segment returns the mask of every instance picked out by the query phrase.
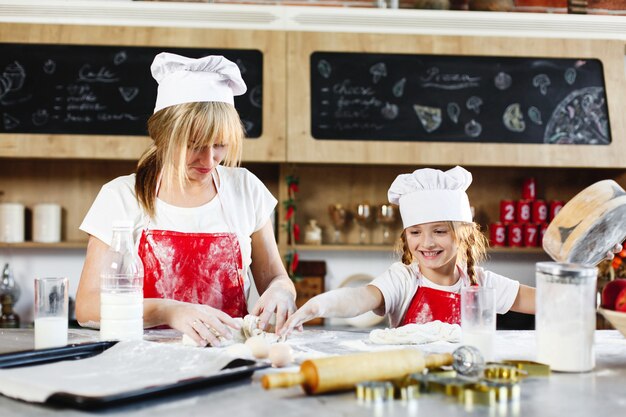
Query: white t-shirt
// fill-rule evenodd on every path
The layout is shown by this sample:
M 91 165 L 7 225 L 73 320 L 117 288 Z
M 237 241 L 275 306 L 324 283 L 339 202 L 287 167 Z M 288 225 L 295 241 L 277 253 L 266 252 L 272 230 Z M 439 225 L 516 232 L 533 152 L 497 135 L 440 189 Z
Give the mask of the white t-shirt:
M 441 286 L 431 281 L 420 273 L 417 262 L 407 265 L 397 261 L 389 267 L 387 271 L 380 275 L 369 284 L 378 288 L 382 293 L 385 304 L 385 311 L 376 311 L 376 313 L 389 315 L 390 326 L 395 328 L 400 325 L 418 288 L 422 286 L 444 291 L 460 294 L 462 287 L 470 286 L 469 278 L 463 268 L 459 268 L 461 275 L 460 279 L 452 286 Z M 496 313 L 501 314 L 507 313 L 515 301 L 519 288 L 519 282 L 480 268 L 475 267 L 476 275 L 479 286 L 492 287 L 496 289 Z
M 140 235 L 145 228 L 161 230 L 168 230 L 187 233 L 195 232 L 202 233 L 233 232 L 237 234 L 242 252 L 242 264 L 244 268 L 244 288 L 246 299 L 250 287 L 251 235 L 263 227 L 268 221 L 277 201 L 261 181 L 245 168 L 233 168 L 218 166 L 217 171 L 219 179 L 218 195 L 209 202 L 199 207 L 187 208 L 177 207 L 156 199 L 156 215 L 154 219 L 150 219 L 138 203 L 134 189 L 135 185 L 135 174 L 118 177 L 103 186 L 79 228 L 110 246 L 112 237 L 112 223 L 117 220 L 131 220 L 134 226 L 133 233 L 134 243 L 138 245 Z

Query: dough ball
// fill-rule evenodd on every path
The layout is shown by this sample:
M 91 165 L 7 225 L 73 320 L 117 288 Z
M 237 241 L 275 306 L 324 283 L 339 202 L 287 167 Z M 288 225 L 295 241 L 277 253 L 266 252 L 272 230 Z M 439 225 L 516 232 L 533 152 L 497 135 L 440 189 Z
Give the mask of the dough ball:
M 253 336 L 246 340 L 245 345 L 249 347 L 254 357 L 259 359 L 263 359 L 268 357 L 270 346 L 267 340 L 261 335 L 256 335 L 258 336 Z
M 242 332 L 246 339 L 264 333 L 258 326 L 260 319 L 258 316 L 248 314 L 243 319 L 242 328 Z
M 291 346 L 285 343 L 277 343 L 270 346 L 269 351 L 269 359 L 273 367 L 284 367 L 290 365 L 293 361 L 292 350 Z

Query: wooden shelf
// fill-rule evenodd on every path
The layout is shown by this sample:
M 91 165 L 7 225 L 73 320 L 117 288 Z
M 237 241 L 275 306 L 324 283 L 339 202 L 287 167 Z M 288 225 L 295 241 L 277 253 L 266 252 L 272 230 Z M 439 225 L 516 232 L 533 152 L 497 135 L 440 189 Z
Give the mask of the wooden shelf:
M 545 252 L 541 247 L 514 247 L 516 248 L 510 247 L 490 247 L 487 253 L 494 254 L 544 254 L 548 256 Z
M 12 243 L 0 243 L 0 249 L 14 248 L 17 249 L 86 249 L 87 245 L 87 241 L 68 241 L 53 243 L 47 243 L 27 241 L 26 242 Z
M 333 244 L 313 245 L 299 244 L 294 247 L 300 251 L 314 251 L 319 252 L 323 251 L 336 252 L 391 252 L 395 249 L 392 245 L 374 244 Z M 27 241 L 28 242 L 10 243 L 0 243 L 0 249 L 86 249 L 87 241 L 67 241 L 55 243 L 46 243 Z M 541 254 L 545 253 L 542 248 L 521 248 L 501 247 L 489 248 L 489 253 L 504 254 Z
M 347 251 L 393 251 L 393 245 L 386 245 L 378 244 L 380 245 L 368 244 L 332 244 L 312 245 L 300 244 L 295 246 L 296 249 L 302 251 L 332 251 L 336 252 Z
M 300 244 L 295 246 L 295 249 L 302 251 L 314 251 L 349 252 L 353 251 L 390 252 L 394 250 L 393 245 L 373 244 L 332 244 L 312 245 Z M 543 249 L 538 247 L 524 248 L 500 247 L 493 247 L 488 250 L 489 253 L 502 254 L 544 254 Z

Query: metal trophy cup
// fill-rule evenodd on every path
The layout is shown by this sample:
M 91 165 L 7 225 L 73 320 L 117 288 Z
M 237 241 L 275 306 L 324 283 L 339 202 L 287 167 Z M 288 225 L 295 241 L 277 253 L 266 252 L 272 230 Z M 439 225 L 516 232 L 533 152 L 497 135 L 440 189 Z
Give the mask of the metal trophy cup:
M 388 244 L 392 242 L 392 239 L 390 239 L 390 226 L 396 221 L 397 215 L 397 207 L 393 205 L 389 204 L 381 204 L 378 208 L 376 212 L 376 221 L 383 225 L 382 244 Z
M 359 225 L 359 243 L 364 244 L 369 243 L 365 240 L 367 240 L 367 234 L 366 227 L 370 224 L 373 219 L 374 215 L 372 206 L 367 203 L 356 204 L 355 216 L 355 220 Z
M 334 227 L 332 240 L 331 244 L 338 244 L 342 243 L 341 230 L 346 225 L 348 217 L 348 211 L 340 204 L 331 204 L 328 208 L 328 212 L 332 223 Z

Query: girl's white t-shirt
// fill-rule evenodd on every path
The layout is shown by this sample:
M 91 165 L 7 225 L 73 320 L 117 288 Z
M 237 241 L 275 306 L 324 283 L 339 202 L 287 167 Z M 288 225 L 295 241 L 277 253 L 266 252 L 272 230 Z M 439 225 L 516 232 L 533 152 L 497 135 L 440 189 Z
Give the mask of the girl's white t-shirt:
M 470 286 L 469 278 L 464 268 L 459 268 L 461 275 L 459 280 L 453 286 L 441 286 L 431 281 L 422 274 L 416 262 L 406 265 L 401 262 L 395 262 L 385 272 L 372 281 L 369 285 L 373 285 L 381 291 L 385 304 L 385 311 L 374 311 L 379 315 L 389 315 L 389 325 L 394 328 L 400 325 L 418 288 L 422 286 L 444 291 L 460 294 L 462 287 Z M 477 266 L 475 270 L 479 286 L 492 287 L 496 289 L 496 311 L 499 315 L 509 311 L 515 300 L 519 289 L 519 282 L 483 269 Z
M 247 169 L 218 166 L 219 190 L 218 196 L 202 206 L 190 208 L 176 207 L 156 199 L 156 218 L 150 219 L 138 203 L 135 192 L 135 174 L 118 177 L 103 186 L 79 228 L 110 246 L 113 222 L 119 220 L 131 220 L 133 224 L 133 236 L 136 246 L 144 228 L 191 233 L 205 233 L 234 232 L 238 236 L 242 254 L 242 264 L 244 268 L 244 291 L 247 299 L 251 280 L 249 267 L 251 263 L 251 235 L 263 227 L 269 220 L 277 201 L 261 181 Z

